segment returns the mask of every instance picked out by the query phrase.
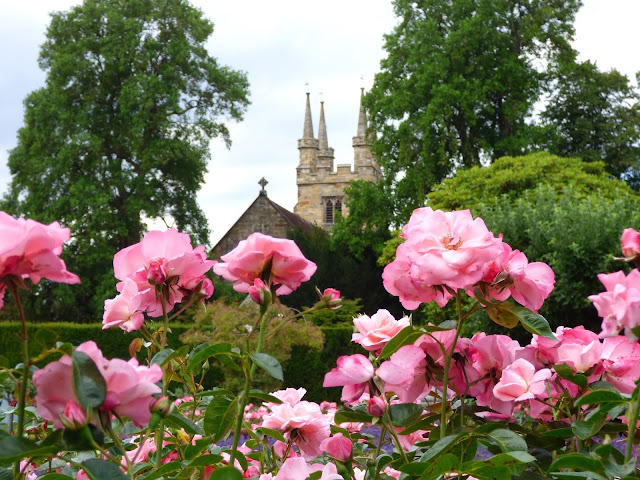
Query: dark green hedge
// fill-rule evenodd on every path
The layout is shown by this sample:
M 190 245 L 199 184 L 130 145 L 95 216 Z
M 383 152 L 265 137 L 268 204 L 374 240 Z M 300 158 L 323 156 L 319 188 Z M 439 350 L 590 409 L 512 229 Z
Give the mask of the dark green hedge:
M 286 387 L 304 387 L 308 392 L 304 399 L 318 402 L 325 400 L 339 401 L 341 388 L 323 388 L 322 384 L 325 373 L 334 368 L 338 357 L 355 353 L 365 353 L 359 345 L 350 342 L 353 329 L 349 326 L 322 327 L 325 337 L 323 350 L 310 349 L 294 345 L 290 359 L 283 367 Z M 28 325 L 29 349 L 32 357 L 41 353 L 45 345 L 51 346 L 57 340 L 71 343 L 77 345 L 89 340 L 95 341 L 107 358 L 129 358 L 128 348 L 132 340 L 137 337 L 136 332 L 127 333 L 117 328 L 102 330 L 101 324 L 45 323 Z M 0 323 L 0 354 L 8 358 L 10 366 L 21 362 L 20 324 L 16 322 Z M 194 325 L 171 324 L 172 333 L 168 336 L 169 346 L 175 349 L 181 346 L 178 336 Z

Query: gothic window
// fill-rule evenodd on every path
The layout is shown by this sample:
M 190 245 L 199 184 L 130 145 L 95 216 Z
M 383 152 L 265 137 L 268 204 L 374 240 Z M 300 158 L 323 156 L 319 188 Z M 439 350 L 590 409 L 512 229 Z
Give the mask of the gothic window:
M 335 217 L 336 213 L 342 214 L 342 197 L 323 197 L 324 211 L 324 223 L 327 225 L 333 225 L 335 222 Z
M 334 205 L 334 216 L 335 214 L 336 213 L 340 213 L 342 216 L 342 206 L 341 199 L 337 199 Z
M 333 204 L 331 199 L 327 199 L 325 207 L 325 219 L 324 223 L 329 224 L 333 224 L 334 222 L 333 209 L 334 209 Z

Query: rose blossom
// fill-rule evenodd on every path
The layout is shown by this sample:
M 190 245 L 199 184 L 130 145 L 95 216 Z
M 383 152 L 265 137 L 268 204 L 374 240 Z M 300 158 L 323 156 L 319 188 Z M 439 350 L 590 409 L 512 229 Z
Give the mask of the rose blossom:
M 77 347 L 75 351 L 87 354 L 97 366 L 105 381 L 107 390 L 105 400 L 98 410 L 117 413 L 130 418 L 137 426 L 147 425 L 151 416 L 149 406 L 153 399 L 153 395 L 161 392 L 161 388 L 154 383 L 162 379 L 162 369 L 155 364 L 150 367 L 140 366 L 135 358 L 128 361 L 117 359 L 108 360 L 104 358 L 94 341 L 88 341 Z M 79 408 L 79 403 L 75 395 L 72 384 L 72 358 L 65 354 L 60 360 L 52 362 L 33 374 L 33 382 L 37 392 L 36 398 L 37 412 L 41 417 L 53 422 L 55 428 L 63 428 L 60 416 L 68 407 L 69 402 L 76 403 L 75 407 Z
M 103 317 L 103 330 L 114 326 L 118 326 L 128 332 L 139 330 L 144 322 L 144 316 L 139 309 L 142 301 L 142 294 L 139 293 L 138 288 L 135 282 L 129 278 L 125 278 L 121 294 L 112 299 L 105 300 L 105 311 Z
M 347 438 L 341 433 L 337 433 L 323 441 L 320 446 L 321 450 L 325 451 L 333 458 L 341 462 L 347 462 L 351 456 L 353 446 L 351 440 Z
M 626 276 L 621 270 L 610 274 L 599 274 L 598 277 L 607 290 L 597 295 L 592 295 L 587 298 L 592 301 L 598 312 L 599 316 L 603 318 L 601 338 L 614 336 L 624 329 L 626 337 L 634 341 L 636 337 L 631 330 L 640 324 L 640 271 L 634 269 Z
M 517 359 L 503 370 L 499 382 L 494 386 L 493 391 L 494 396 L 500 400 L 518 402 L 535 398 L 546 398 L 546 382 L 552 375 L 551 370 L 545 368 L 536 372 L 534 365 L 523 359 Z
M 420 348 L 413 345 L 406 345 L 399 348 L 387 361 L 383 362 L 376 371 L 376 375 L 385 382 L 385 391 L 390 391 L 395 393 L 402 402 L 407 403 L 411 403 L 421 399 L 427 394 L 429 390 L 426 378 L 426 353 Z
M 58 222 L 54 222 L 49 225 L 45 225 L 30 219 L 15 218 L 0 210 L 0 308 L 2 308 L 4 293 L 6 289 L 6 280 L 2 277 L 14 276 L 24 279 L 28 278 L 34 283 L 38 283 L 43 277 L 60 283 L 75 284 L 80 283 L 80 279 L 74 274 L 67 271 L 65 263 L 59 256 L 62 252 L 62 246 L 70 237 L 70 229 L 62 228 Z
M 215 273 L 230 281 L 235 281 L 234 288 L 237 292 L 247 293 L 256 278 L 262 278 L 267 280 L 264 270 L 269 267 L 271 282 L 275 285 L 280 285 L 276 291 L 276 295 L 283 295 L 290 294 L 304 282 L 309 280 L 316 270 L 316 265 L 305 258 L 300 250 L 292 240 L 276 238 L 259 233 L 253 233 L 246 240 L 242 240 L 235 249 L 221 257 L 224 263 L 217 263 L 214 267 Z
M 416 209 L 401 235 L 406 241 L 398 247 L 396 260 L 386 267 L 383 276 L 385 288 L 391 293 L 399 296 L 402 302 L 404 293 L 403 289 L 408 286 L 409 304 L 421 299 L 420 292 L 427 292 L 437 286 L 446 286 L 455 290 L 471 286 L 482 278 L 486 263 L 494 259 L 502 252 L 501 241 L 490 232 L 480 218 L 473 219 L 469 210 L 446 212 L 425 207 Z M 430 293 L 427 298 L 437 299 L 437 295 Z
M 153 317 L 163 316 L 162 304 L 156 289 L 157 286 L 161 288 L 165 297 L 167 311 L 171 310 L 175 304 L 181 302 L 184 296 L 192 293 L 208 297 L 214 292 L 211 281 L 204 276 L 216 262 L 208 259 L 203 245 L 193 249 L 189 235 L 177 232 L 174 228 L 164 231 L 149 231 L 140 243 L 129 246 L 115 254 L 113 262 L 115 277 L 122 281 L 116 285 L 119 292 L 123 293 L 126 278 L 134 280 L 141 295 L 140 310 Z
M 512 250 L 508 244 L 502 243 L 503 251 L 497 260 L 489 263 L 482 280 L 495 286 L 490 295 L 494 298 L 504 301 L 510 296 L 516 301 L 526 308 L 535 311 L 540 309 L 544 301 L 553 290 L 555 279 L 553 271 L 547 264 L 540 262 L 529 263 L 525 254 L 517 250 Z
M 353 319 L 354 324 L 359 333 L 352 334 L 352 341 L 361 345 L 366 351 L 374 351 L 382 349 L 395 335 L 410 324 L 409 320 L 406 316 L 397 321 L 386 309 L 380 309 L 377 313 L 370 317 L 366 315 L 361 315 Z
M 342 356 L 337 359 L 337 367 L 333 369 L 325 375 L 323 387 L 327 387 L 344 386 L 341 399 L 346 402 L 351 403 L 360 398 L 364 392 L 367 386 L 367 382 L 373 378 L 374 369 L 368 358 L 361 354 L 356 354 L 349 356 Z
M 621 239 L 621 244 L 622 252 L 625 258 L 629 260 L 632 260 L 636 258 L 640 255 L 640 232 L 637 231 L 631 228 L 626 228 L 623 232 Z

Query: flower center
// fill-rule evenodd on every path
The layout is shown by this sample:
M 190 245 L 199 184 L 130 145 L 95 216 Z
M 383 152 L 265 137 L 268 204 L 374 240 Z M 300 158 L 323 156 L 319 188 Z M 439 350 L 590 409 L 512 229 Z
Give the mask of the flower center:
M 460 246 L 461 246 L 463 242 L 461 238 L 457 235 L 453 236 L 447 235 L 441 239 L 441 243 L 443 247 L 449 250 L 458 250 Z

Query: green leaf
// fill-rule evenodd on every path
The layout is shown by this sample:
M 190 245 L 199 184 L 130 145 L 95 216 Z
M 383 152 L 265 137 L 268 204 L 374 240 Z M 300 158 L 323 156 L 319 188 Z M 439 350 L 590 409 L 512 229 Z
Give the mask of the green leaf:
M 214 397 L 207 407 L 204 418 L 204 430 L 207 435 L 213 437 L 213 444 L 223 439 L 229 430 L 230 430 L 237 413 L 237 399 L 231 400 L 225 397 Z
M 193 459 L 187 464 L 185 468 L 208 466 L 214 465 L 222 461 L 222 455 L 216 454 L 210 454 L 198 456 Z
M 517 463 L 518 464 L 537 462 L 537 458 L 525 451 L 520 451 L 516 450 L 505 453 L 500 453 L 489 458 L 484 462 L 494 465 L 501 465 Z
M 23 458 L 40 456 L 49 457 L 53 457 L 58 453 L 59 447 L 56 445 L 52 445 L 40 446 L 24 437 L 19 437 L 10 436 L 0 438 L 0 460 L 7 462 L 22 460 Z
M 373 417 L 366 413 L 349 410 L 342 410 L 335 413 L 334 420 L 334 424 L 349 423 L 351 422 L 356 423 L 372 423 Z
M 618 391 L 610 390 L 598 390 L 589 392 L 584 395 L 575 401 L 575 406 L 588 405 L 602 403 L 617 403 L 619 404 L 626 403 L 630 400 L 622 396 Z
M 527 451 L 527 445 L 524 439 L 514 432 L 506 429 L 497 429 L 488 433 L 487 436 L 496 442 L 500 448 L 504 453 L 515 451 Z
M 83 469 L 87 474 L 91 480 L 128 480 L 128 478 L 117 465 L 109 461 L 98 459 L 88 459 L 81 463 Z
M 446 451 L 453 447 L 459 440 L 462 436 L 462 434 L 455 434 L 446 436 L 440 439 L 423 454 L 419 461 L 420 463 L 424 463 L 429 461 L 437 456 L 441 453 Z
M 178 429 L 182 428 L 188 433 L 192 435 L 196 434 L 203 435 L 205 433 L 201 427 L 188 418 L 179 413 L 174 410 L 164 419 L 166 425 Z
M 586 376 L 581 374 L 574 374 L 570 366 L 566 364 L 558 364 L 553 366 L 554 370 L 557 372 L 560 377 L 573 383 L 583 388 L 586 388 L 588 384 L 588 380 Z
M 271 356 L 265 353 L 254 353 L 249 354 L 254 363 L 266 371 L 272 376 L 278 380 L 283 381 L 283 371 L 281 366 L 278 360 Z
M 505 327 L 510 329 L 515 327 L 519 321 L 519 317 L 508 308 L 501 308 L 505 305 L 512 305 L 508 303 L 503 304 L 499 303 L 500 304 L 491 304 L 486 307 L 486 311 L 491 320 L 497 324 Z
M 231 344 L 227 343 L 219 343 L 212 345 L 207 345 L 201 349 L 195 350 L 190 354 L 186 369 L 187 374 L 188 373 L 195 370 L 200 367 L 207 359 L 213 356 L 217 356 L 222 354 L 231 355 Z
M 425 333 L 423 332 L 415 330 L 413 326 L 409 325 L 396 334 L 385 346 L 382 350 L 379 356 L 380 360 L 388 358 L 400 348 L 405 345 L 412 344 Z
M 164 476 L 165 474 L 180 470 L 182 470 L 182 463 L 178 461 L 172 461 L 162 465 L 158 468 L 151 471 L 151 472 L 138 478 L 143 478 L 146 480 L 152 480 Z
M 85 410 L 97 410 L 104 402 L 107 390 L 105 380 L 98 368 L 91 358 L 83 352 L 78 351 L 74 351 L 72 357 L 72 377 L 73 389 L 80 404 Z
M 274 396 L 260 391 L 254 390 L 249 390 L 249 398 L 253 398 L 269 403 L 280 404 L 284 403 L 280 399 Z
M 49 346 L 54 344 L 58 337 L 57 333 L 49 329 L 39 328 L 35 333 L 34 339 L 34 343 L 40 346 L 45 347 Z
M 0 468 L 0 480 L 13 480 L 13 474 L 11 470 L 1 467 Z M 37 478 L 41 478 L 43 477 L 39 477 Z M 75 479 L 70 479 L 73 480 Z
M 150 362 L 152 365 L 154 364 L 162 366 L 167 360 L 169 356 L 176 352 L 174 350 L 170 348 L 166 348 L 162 350 L 161 350 L 154 355 Z
M 583 470 L 597 473 L 604 472 L 604 465 L 600 460 L 577 453 L 570 453 L 558 457 L 551 466 L 549 470 L 554 472 L 555 476 L 555 471 L 566 468 Z
M 280 431 L 264 427 L 260 427 L 256 429 L 256 433 L 268 436 L 285 443 L 288 441 L 286 439 Z
M 548 322 L 544 317 L 525 308 L 514 305 L 511 310 L 517 315 L 523 327 L 531 333 L 554 340 L 558 340 L 551 330 Z
M 75 480 L 75 477 L 72 477 L 64 474 L 58 473 L 48 473 L 43 475 L 37 476 L 38 480 Z M 1 480 L 1 476 L 0 475 L 0 480 Z
M 601 417 L 601 418 L 589 421 L 585 421 L 577 420 L 573 422 L 572 427 L 573 432 L 582 440 L 586 440 L 596 435 L 606 420 L 605 416 Z
M 420 405 L 412 403 L 403 403 L 401 404 L 394 404 L 389 406 L 389 413 L 392 425 L 396 427 L 402 427 L 407 426 L 417 421 L 423 413 L 424 408 Z
M 235 468 L 231 466 L 227 466 L 214 470 L 208 480 L 243 480 L 243 475 L 240 471 Z

